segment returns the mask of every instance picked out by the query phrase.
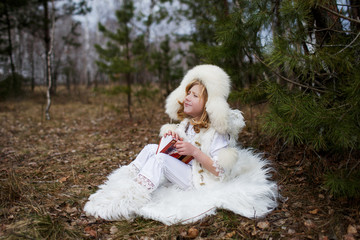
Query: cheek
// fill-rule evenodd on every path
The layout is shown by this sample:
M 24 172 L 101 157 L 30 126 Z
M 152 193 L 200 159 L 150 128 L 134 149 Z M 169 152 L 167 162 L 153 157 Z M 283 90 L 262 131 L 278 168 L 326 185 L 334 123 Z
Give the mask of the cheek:
M 204 108 L 204 102 L 203 101 L 199 101 L 196 106 L 197 106 L 198 111 L 202 111 Z
M 202 98 L 199 102 L 199 106 L 200 105 L 202 109 L 205 108 L 205 103 L 203 99 Z

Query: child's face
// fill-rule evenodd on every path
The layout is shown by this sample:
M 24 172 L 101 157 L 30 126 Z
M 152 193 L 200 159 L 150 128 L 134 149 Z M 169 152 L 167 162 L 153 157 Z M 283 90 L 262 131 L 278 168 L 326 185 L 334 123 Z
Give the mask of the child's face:
M 185 96 L 184 105 L 184 113 L 191 116 L 192 117 L 196 120 L 199 120 L 203 112 L 205 103 L 204 99 L 201 95 L 203 88 L 201 85 L 194 85 L 188 92 L 186 98 Z

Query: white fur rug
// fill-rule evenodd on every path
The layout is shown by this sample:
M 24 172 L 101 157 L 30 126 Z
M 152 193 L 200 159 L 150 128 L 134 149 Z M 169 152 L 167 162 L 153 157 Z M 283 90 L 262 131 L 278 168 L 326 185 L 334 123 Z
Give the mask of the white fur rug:
M 99 190 L 90 197 L 84 208 L 85 213 L 108 220 L 129 219 L 138 216 L 159 221 L 167 225 L 178 224 L 178 223 L 185 224 L 197 221 L 207 216 L 216 214 L 216 209 L 225 209 L 249 218 L 259 218 L 264 216 L 271 211 L 277 206 L 277 186 L 275 182 L 269 180 L 269 174 L 270 168 L 266 167 L 266 162 L 258 155 L 249 150 L 239 149 L 239 159 L 232 171 L 229 179 L 212 185 L 186 191 L 180 190 L 174 185 L 165 184 L 149 195 L 144 191 L 138 189 L 138 184 L 134 182 L 131 178 L 130 168 L 127 166 L 119 168 L 110 175 L 107 182 L 99 187 Z

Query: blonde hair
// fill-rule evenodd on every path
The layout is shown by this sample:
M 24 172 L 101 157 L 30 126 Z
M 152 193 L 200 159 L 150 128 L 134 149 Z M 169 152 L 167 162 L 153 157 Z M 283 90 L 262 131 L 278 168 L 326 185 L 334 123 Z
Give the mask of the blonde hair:
M 195 79 L 189 83 L 186 87 L 185 90 L 186 95 L 192 87 L 196 85 L 198 85 L 202 87 L 202 91 L 201 91 L 200 95 L 204 100 L 204 109 L 199 120 L 197 122 L 184 112 L 184 104 L 185 98 L 182 102 L 180 101 L 177 102 L 181 105 L 177 113 L 179 119 L 182 120 L 186 118 L 190 118 L 192 121 L 192 124 L 194 127 L 195 132 L 198 133 L 200 132 L 200 128 L 208 128 L 210 123 L 210 120 L 208 115 L 206 111 L 205 105 L 208 99 L 208 95 L 207 90 L 204 84 L 199 79 Z

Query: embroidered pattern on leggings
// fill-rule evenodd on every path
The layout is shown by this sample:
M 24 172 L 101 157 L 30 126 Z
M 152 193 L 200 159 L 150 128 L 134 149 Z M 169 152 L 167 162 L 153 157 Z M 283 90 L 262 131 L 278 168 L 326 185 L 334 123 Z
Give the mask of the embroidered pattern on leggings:
M 155 186 L 148 178 L 141 174 L 138 174 L 137 178 L 137 182 L 143 186 L 145 186 L 147 189 L 152 190 L 156 187 Z

